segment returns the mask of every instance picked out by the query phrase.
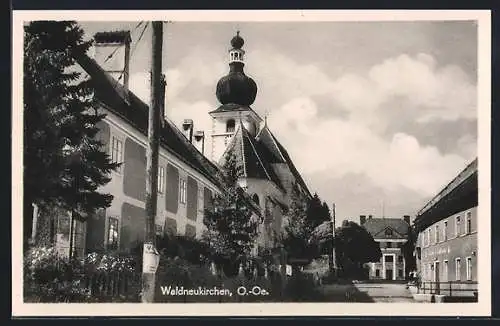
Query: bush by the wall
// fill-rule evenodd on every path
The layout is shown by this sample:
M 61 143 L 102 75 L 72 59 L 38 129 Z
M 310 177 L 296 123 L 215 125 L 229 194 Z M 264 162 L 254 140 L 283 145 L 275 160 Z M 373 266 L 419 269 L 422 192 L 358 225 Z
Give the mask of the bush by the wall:
M 120 277 L 124 275 L 136 276 L 137 265 L 134 258 L 116 254 L 102 254 L 92 253 L 81 259 L 70 259 L 59 256 L 54 247 L 33 247 L 26 252 L 23 265 L 24 269 L 24 281 L 23 288 L 25 302 L 89 302 L 112 301 L 129 301 L 139 289 L 137 282 L 138 277 L 129 277 L 129 281 L 125 286 L 129 288 L 123 293 L 117 294 L 116 274 L 120 272 Z M 109 289 L 109 285 L 113 286 L 113 289 Z
M 90 294 L 82 285 L 82 280 L 78 276 L 82 274 L 84 267 L 83 262 L 78 260 L 70 260 L 59 257 L 56 251 L 53 247 L 36 247 L 28 250 L 24 258 L 24 282 L 23 286 L 24 298 L 25 302 L 85 302 L 90 298 Z

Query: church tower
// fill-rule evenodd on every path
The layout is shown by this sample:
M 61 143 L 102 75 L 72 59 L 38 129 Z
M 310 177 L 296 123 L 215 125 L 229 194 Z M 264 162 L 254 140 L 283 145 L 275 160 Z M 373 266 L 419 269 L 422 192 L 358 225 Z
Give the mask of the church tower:
M 234 135 L 240 121 L 252 137 L 255 137 L 259 129 L 262 119 L 250 107 L 253 103 L 256 97 L 257 91 L 257 85 L 253 79 L 245 75 L 243 70 L 244 66 L 244 59 L 245 51 L 242 49 L 244 42 L 238 31 L 231 41 L 231 47 L 229 51 L 229 73 L 218 81 L 216 89 L 216 95 L 218 100 L 221 104 L 217 109 L 209 113 L 212 118 L 212 139 L 211 160 L 217 163 L 220 162 L 223 154 L 231 139 Z

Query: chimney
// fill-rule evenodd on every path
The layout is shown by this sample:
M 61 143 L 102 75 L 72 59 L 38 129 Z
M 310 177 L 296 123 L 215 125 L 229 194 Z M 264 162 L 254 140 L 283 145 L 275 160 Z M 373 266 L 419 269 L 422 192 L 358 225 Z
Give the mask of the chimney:
M 408 215 L 404 215 L 403 218 L 405 222 L 409 225 L 411 225 L 410 222 L 410 216 Z
M 205 138 L 204 131 L 196 131 L 194 135 L 195 142 L 195 146 L 204 156 L 204 144 Z
M 125 31 L 98 32 L 94 35 L 95 47 L 95 51 L 94 58 L 101 67 L 112 76 L 128 90 L 129 86 L 130 60 L 130 48 L 131 38 L 130 31 Z
M 366 215 L 360 215 L 360 225 L 361 225 L 365 224 L 366 220 Z
M 368 218 L 370 221 L 372 219 L 372 215 L 369 215 Z
M 189 141 L 190 142 L 192 142 L 193 132 L 193 120 L 191 119 L 185 119 L 182 125 L 183 131 L 184 134 Z

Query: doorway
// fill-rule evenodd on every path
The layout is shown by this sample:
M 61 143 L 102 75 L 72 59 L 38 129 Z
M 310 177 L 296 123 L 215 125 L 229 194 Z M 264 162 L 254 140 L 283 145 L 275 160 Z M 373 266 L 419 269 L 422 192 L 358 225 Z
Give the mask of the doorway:
M 391 269 L 386 269 L 386 274 L 385 272 L 386 278 L 386 280 L 392 280 L 393 278 L 393 270 Z

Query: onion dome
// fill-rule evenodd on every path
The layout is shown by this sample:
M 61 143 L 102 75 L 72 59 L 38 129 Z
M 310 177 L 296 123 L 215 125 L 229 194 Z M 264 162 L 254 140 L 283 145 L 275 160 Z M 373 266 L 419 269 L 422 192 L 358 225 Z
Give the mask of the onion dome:
M 244 39 L 239 36 L 239 32 L 238 30 L 236 36 L 233 37 L 231 41 L 231 46 L 232 44 L 233 49 L 241 49 L 244 44 Z
M 229 50 L 230 58 L 229 64 L 230 68 L 229 73 L 218 81 L 216 89 L 216 96 L 220 103 L 225 104 L 235 104 L 243 106 L 250 106 L 255 100 L 257 92 L 257 86 L 254 80 L 246 75 L 243 70 L 244 64 L 244 57 L 245 51 L 241 49 L 245 41 L 239 35 L 237 31 L 237 35 L 232 38 L 231 43 L 232 48 Z

